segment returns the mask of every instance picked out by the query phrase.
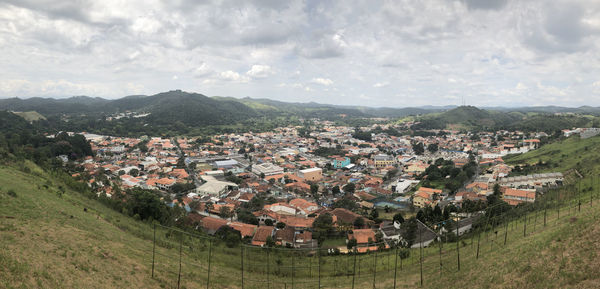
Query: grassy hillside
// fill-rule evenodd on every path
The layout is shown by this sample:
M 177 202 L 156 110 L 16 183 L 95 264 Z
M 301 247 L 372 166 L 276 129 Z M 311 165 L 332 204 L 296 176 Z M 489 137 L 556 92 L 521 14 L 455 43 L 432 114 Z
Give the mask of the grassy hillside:
M 17 115 L 25 119 L 25 120 L 30 122 L 35 121 L 42 120 L 46 120 L 46 118 L 42 115 L 39 113 L 35 111 L 28 111 L 26 112 L 13 112 Z
M 596 176 L 600 175 L 600 138 L 598 136 L 586 139 L 581 139 L 576 135 L 547 145 L 525 154 L 505 157 L 507 163 L 513 165 L 528 165 L 530 173 L 545 172 L 566 172 L 575 169 L 586 177 Z

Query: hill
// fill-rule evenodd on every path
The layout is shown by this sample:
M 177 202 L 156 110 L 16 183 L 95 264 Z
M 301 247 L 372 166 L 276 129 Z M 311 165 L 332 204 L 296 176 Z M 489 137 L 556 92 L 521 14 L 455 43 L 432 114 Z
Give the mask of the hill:
M 425 116 L 419 119 L 420 123 L 416 128 L 429 129 L 452 129 L 477 130 L 481 129 L 486 130 L 507 126 L 519 119 L 519 115 L 481 109 L 471 106 L 461 106 L 447 111 L 440 114 Z
M 478 131 L 483 130 L 487 131 L 504 129 L 509 130 L 538 131 L 543 131 L 551 133 L 559 130 L 577 127 L 588 127 L 600 125 L 599 118 L 591 116 L 576 114 L 568 114 L 558 115 L 553 113 L 539 112 L 522 112 L 518 110 L 512 111 L 502 111 L 481 109 L 473 106 L 462 106 L 440 113 L 436 113 L 430 114 L 417 118 L 418 123 L 412 129 L 449 129 Z

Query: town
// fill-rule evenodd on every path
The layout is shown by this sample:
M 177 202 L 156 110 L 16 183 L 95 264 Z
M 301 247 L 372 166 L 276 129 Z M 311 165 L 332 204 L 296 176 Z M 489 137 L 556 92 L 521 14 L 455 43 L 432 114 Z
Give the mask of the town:
M 282 246 L 290 248 L 332 248 L 342 253 L 350 251 L 365 252 L 401 245 L 411 247 L 427 246 L 439 235 L 441 228 L 434 222 L 449 218 L 458 222 L 460 234 L 468 230 L 484 208 L 490 196 L 495 196 L 511 206 L 532 202 L 548 188 L 562 185 L 563 173 L 552 173 L 523 175 L 524 170 L 506 165 L 502 157 L 537 149 L 548 136 L 545 132 L 527 133 L 518 131 L 470 132 L 446 130 L 434 130 L 416 135 L 395 133 L 408 125 L 379 123 L 363 127 L 339 126 L 332 122 L 312 119 L 303 126 L 282 127 L 270 132 L 258 133 L 224 134 L 201 138 L 169 138 L 151 137 L 129 138 L 82 133 L 90 142 L 95 155 L 80 162 L 72 176 L 86 183 L 100 196 L 110 198 L 132 187 L 155 191 L 168 206 L 182 208 L 187 224 L 210 235 L 226 230 L 238 231 L 242 241 L 255 246 Z M 418 239 L 414 233 L 415 227 L 425 231 Z M 405 225 L 411 217 L 416 224 Z M 575 132 L 565 129 L 564 134 Z

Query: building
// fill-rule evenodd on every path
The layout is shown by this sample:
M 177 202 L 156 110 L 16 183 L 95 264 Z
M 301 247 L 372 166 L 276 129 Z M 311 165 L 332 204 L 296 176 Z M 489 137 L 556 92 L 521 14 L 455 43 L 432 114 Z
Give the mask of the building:
M 251 242 L 252 245 L 257 246 L 262 246 L 266 245 L 267 240 L 270 236 L 272 239 L 274 232 L 274 227 L 272 226 L 261 226 L 259 227 L 258 227 Z
M 201 195 L 210 195 L 217 196 L 230 190 L 237 189 L 238 185 L 234 183 L 230 182 L 226 182 L 218 180 L 211 176 L 205 176 L 207 175 L 201 177 L 206 182 L 197 188 L 196 192 Z
M 503 200 L 507 203 L 514 206 L 524 202 L 528 202 L 532 203 L 535 202 L 536 193 L 535 191 L 517 190 L 519 189 L 506 188 L 503 195 Z
M 340 169 L 350 165 L 351 161 L 349 157 L 337 157 L 333 159 L 331 163 L 332 167 L 336 169 Z
M 413 205 L 416 207 L 423 208 L 429 206 L 435 206 L 435 195 L 437 194 L 441 194 L 443 190 L 429 188 L 425 187 L 421 187 L 415 194 L 413 197 Z
M 510 177 L 502 178 L 497 181 L 500 186 L 505 186 L 513 188 L 536 188 L 546 186 L 551 186 L 562 185 L 563 181 L 563 174 L 559 172 L 554 173 L 546 173 L 523 176 Z
M 214 167 L 218 168 L 229 169 L 233 168 L 234 166 L 238 165 L 238 162 L 235 160 L 229 159 L 227 160 L 215 161 L 214 163 Z
M 307 169 L 301 170 L 298 173 L 298 177 L 302 178 L 306 181 L 314 181 L 312 182 L 318 181 L 322 179 L 322 169 L 320 168 L 311 168 Z
M 379 154 L 375 156 L 374 155 L 373 161 L 374 159 L 374 164 L 375 168 L 382 168 L 394 165 L 395 161 L 394 157 L 386 154 Z
M 271 176 L 272 175 L 283 174 L 284 172 L 283 168 L 280 167 L 271 163 L 264 163 L 260 164 L 256 164 L 252 166 L 252 172 L 257 175 Z

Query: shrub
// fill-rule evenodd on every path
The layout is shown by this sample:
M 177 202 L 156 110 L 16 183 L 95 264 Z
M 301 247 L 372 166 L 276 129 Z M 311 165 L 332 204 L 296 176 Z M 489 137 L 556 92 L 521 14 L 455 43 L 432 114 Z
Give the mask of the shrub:
M 17 197 L 17 196 L 16 192 L 12 189 L 8 190 L 7 194 L 12 197 Z

